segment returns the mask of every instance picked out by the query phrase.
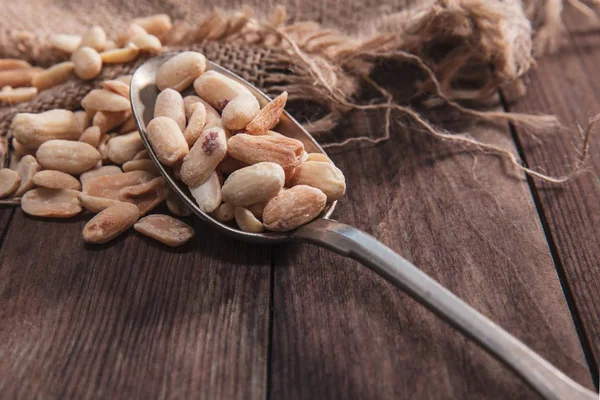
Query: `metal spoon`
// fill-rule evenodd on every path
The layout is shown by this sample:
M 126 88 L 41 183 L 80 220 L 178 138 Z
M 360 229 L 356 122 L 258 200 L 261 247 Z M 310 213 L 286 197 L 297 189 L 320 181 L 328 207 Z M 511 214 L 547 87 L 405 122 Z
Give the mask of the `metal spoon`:
M 136 70 L 131 81 L 130 98 L 133 112 L 139 131 L 151 158 L 172 189 L 197 216 L 218 230 L 243 241 L 259 243 L 276 243 L 288 241 L 307 242 L 330 249 L 339 254 L 353 258 L 394 284 L 477 343 L 484 349 L 504 363 L 546 399 L 561 400 L 597 400 L 597 395 L 572 380 L 524 344 L 460 299 L 447 289 L 373 237 L 355 228 L 329 219 L 337 202 L 329 205 L 317 219 L 291 232 L 247 233 L 222 223 L 200 210 L 184 184 L 174 179 L 172 171 L 161 165 L 147 139 L 146 128 L 152 117 L 158 90 L 155 83 L 157 69 L 175 53 L 161 55 L 147 61 Z M 302 141 L 307 152 L 325 152 L 308 132 L 285 111 L 276 131 Z M 245 85 L 257 98 L 262 106 L 271 100 L 255 87 L 230 71 L 212 62 L 208 62 L 208 69 L 217 71 Z M 195 94 L 190 87 L 189 94 Z

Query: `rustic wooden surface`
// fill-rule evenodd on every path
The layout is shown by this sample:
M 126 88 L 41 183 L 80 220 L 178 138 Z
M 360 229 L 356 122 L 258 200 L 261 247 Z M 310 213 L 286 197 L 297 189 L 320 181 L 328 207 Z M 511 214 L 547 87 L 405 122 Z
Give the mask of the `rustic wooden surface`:
M 528 399 L 539 397 L 503 366 L 414 301 L 354 261 L 308 245 L 257 246 L 234 242 L 194 220 L 195 240 L 176 251 L 132 232 L 108 245 L 84 245 L 79 235 L 88 215 L 69 221 L 35 219 L 6 207 L 0 210 L 0 398 L 52 398 L 349 399 Z M 592 389 L 600 356 L 599 197 L 599 139 L 593 141 L 591 165 L 595 174 L 585 175 L 570 186 L 559 190 L 525 178 L 494 157 L 472 155 L 459 148 L 430 139 L 399 116 L 391 140 L 381 145 L 339 153 L 332 157 L 347 176 L 348 192 L 333 217 L 367 231 L 410 260 L 581 383 Z M 529 75 L 528 96 L 509 106 L 514 110 L 557 113 L 567 124 L 584 122 L 599 110 L 600 79 L 594 74 L 600 52 L 600 38 L 574 33 L 577 25 L 568 13 L 569 38 L 575 46 L 566 54 L 541 60 L 536 71 Z M 481 139 L 520 149 L 529 164 L 557 174 L 576 154 L 571 148 L 579 143 L 567 130 L 546 138 L 543 150 L 518 128 L 514 136 L 507 125 L 471 125 L 453 126 Z M 380 118 L 347 120 L 347 130 L 381 133 Z M 442 113 L 448 122 L 457 115 Z
M 564 16 L 567 31 L 565 47 L 569 48 L 559 55 L 547 58 L 540 62 L 536 70 L 529 74 L 526 82 L 529 89 L 526 96 L 509 106 L 511 110 L 526 112 L 543 112 L 556 114 L 568 130 L 549 132 L 542 136 L 543 144 L 539 146 L 523 129 L 516 129 L 527 164 L 557 175 L 567 174 L 580 158 L 582 139 L 575 128 L 578 123 L 585 128 L 589 118 L 600 112 L 598 65 L 600 61 L 600 36 L 590 21 L 568 7 Z M 600 147 L 599 125 L 592 136 L 590 152 L 585 167 L 586 171 L 565 188 L 557 188 L 538 181 L 533 181 L 533 190 L 539 201 L 539 213 L 546 226 L 549 242 L 554 251 L 557 268 L 563 279 L 574 316 L 581 330 L 592 371 L 597 383 L 600 358 Z

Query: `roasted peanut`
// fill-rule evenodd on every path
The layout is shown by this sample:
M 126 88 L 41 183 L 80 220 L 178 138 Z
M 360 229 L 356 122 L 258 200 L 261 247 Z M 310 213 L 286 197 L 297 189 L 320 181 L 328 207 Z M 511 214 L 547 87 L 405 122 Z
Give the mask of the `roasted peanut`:
M 169 88 L 168 88 L 159 93 L 156 99 L 154 110 L 154 118 L 161 117 L 167 117 L 176 122 L 182 131 L 186 128 L 186 119 L 183 98 L 179 92 Z
M 106 33 L 102 27 L 98 26 L 93 26 L 86 31 L 82 36 L 81 41 L 79 47 L 89 47 L 99 52 L 105 50 L 107 43 Z
M 13 119 L 10 130 L 13 136 L 23 145 L 31 149 L 35 149 L 45 141 L 57 139 L 72 140 L 78 140 L 81 133 L 81 126 L 79 120 L 72 111 L 57 109 L 44 112 L 38 114 L 22 113 L 17 114 Z
M 134 60 L 138 55 L 140 50 L 134 45 L 129 45 L 124 48 L 119 48 L 105 51 L 99 54 L 103 64 L 117 64 L 126 63 Z
M 232 99 L 241 94 L 251 94 L 251 92 L 244 86 L 240 83 L 215 71 L 211 70 L 199 76 L 194 82 L 194 88 L 199 97 L 206 101 L 218 111 L 222 111 L 224 108 Z
M 3 102 L 7 104 L 16 104 L 28 101 L 35 97 L 38 91 L 35 87 L 22 87 L 4 91 L 0 91 L 0 102 Z
M 322 212 L 325 207 L 327 199 L 326 195 L 318 189 L 304 185 L 299 185 L 287 190 L 283 191 L 267 203 L 263 213 L 263 222 L 266 229 L 273 231 L 289 231 L 309 222 L 315 218 Z
M 128 75 L 121 75 L 115 79 L 130 86 L 131 84 L 132 75 L 130 74 Z
M 214 127 L 204 130 L 190 151 L 183 160 L 181 168 L 181 177 L 183 182 L 190 186 L 197 186 L 206 181 L 226 155 L 227 151 L 227 143 L 225 131 L 221 128 Z
M 216 169 L 220 174 L 229 175 L 237 170 L 248 166 L 248 164 L 233 158 L 229 156 L 226 156 L 221 163 L 220 162 Z
M 150 181 L 156 177 L 154 175 L 145 171 L 132 171 L 130 172 L 112 175 L 103 175 L 88 179 L 82 182 L 83 190 L 86 194 L 97 197 L 101 197 L 115 200 L 119 200 L 119 192 L 124 188 L 139 185 Z
M 179 197 L 176 193 L 170 192 L 167 198 L 166 202 L 167 208 L 168 206 L 169 211 L 177 216 L 190 216 L 192 213 Z
M 62 218 L 67 218 L 72 217 L 80 213 L 82 209 L 78 196 L 79 191 L 64 189 L 36 188 L 25 193 L 21 200 L 21 207 L 24 212 L 30 215 L 41 217 Z
M 223 125 L 229 129 L 236 130 L 241 130 L 245 128 L 251 120 L 252 121 L 260 110 L 260 106 L 255 96 L 250 93 L 242 93 L 234 98 L 223 108 L 222 115 Z
M 91 126 L 84 131 L 80 136 L 79 141 L 84 142 L 96 148 L 99 146 L 102 133 L 98 126 Z
M 28 62 L 23 60 L 17 59 L 0 59 L 0 71 L 19 69 L 26 68 L 30 68 L 31 66 Z
M 113 200 L 104 198 L 91 196 L 84 193 L 79 193 L 79 198 L 82 206 L 90 212 L 94 213 L 98 213 L 111 206 L 122 202 L 117 200 Z
M 77 179 L 71 175 L 58 171 L 50 170 L 44 170 L 36 173 L 33 177 L 33 183 L 38 186 L 47 188 L 52 189 L 68 189 L 80 191 L 81 185 L 78 179 Z
M 198 96 L 192 95 L 188 95 L 183 98 L 184 103 L 184 107 L 186 118 L 189 121 L 194 110 L 191 106 L 197 103 L 201 100 Z
M 69 79 L 74 68 L 74 65 L 72 61 L 65 61 L 36 74 L 31 79 L 31 84 L 37 88 L 37 90 L 45 90 L 54 86 L 59 85 Z
M 228 139 L 228 155 L 234 158 L 249 164 L 253 164 L 265 161 L 279 163 L 285 170 L 294 168 L 300 163 L 304 152 L 304 145 L 298 140 L 286 137 L 269 136 L 265 135 L 257 136 L 245 134 L 238 134 Z
M 50 42 L 51 46 L 66 53 L 72 53 L 79 48 L 80 44 L 82 40 L 81 36 L 68 34 L 55 34 L 50 37 Z
M 212 215 L 217 221 L 222 222 L 227 222 L 232 221 L 235 217 L 235 207 L 229 203 L 222 203 L 217 209 L 213 211 Z
M 113 137 L 107 143 L 107 157 L 113 162 L 117 164 L 123 164 L 128 161 L 132 160 L 135 155 L 140 151 L 144 149 L 144 145 L 142 139 L 137 131 L 133 131 L 133 132 L 126 134 Z
M 139 219 L 139 211 L 134 204 L 120 202 L 105 209 L 91 219 L 85 226 L 83 230 L 83 237 L 86 242 L 95 243 L 105 243 L 115 238 L 128 229 Z
M 278 96 L 261 109 L 251 122 L 246 127 L 246 131 L 251 134 L 260 135 L 265 133 L 276 126 L 283 112 L 287 99 L 288 95 L 285 91 Z
M 98 151 L 100 152 L 102 161 L 104 162 L 109 160 L 108 159 L 107 142 L 113 137 L 117 135 L 115 134 L 103 134 L 100 139 L 100 143 L 98 146 Z
M 117 80 L 109 80 L 101 82 L 101 84 L 104 89 L 117 94 L 129 100 L 129 93 L 130 89 L 129 85 Z
M 189 153 L 189 148 L 181 130 L 175 121 L 166 117 L 154 118 L 148 125 L 147 130 L 147 135 L 151 145 L 159 160 L 166 165 L 171 166 L 181 161 Z
M 100 89 L 95 89 L 91 91 L 82 99 L 81 104 L 83 108 L 87 110 L 104 111 L 114 112 L 125 111 L 130 111 L 131 107 L 130 103 L 128 99 L 113 92 Z
M 87 143 L 81 142 L 61 140 L 51 140 L 42 144 L 38 149 L 36 153 L 36 157 L 41 166 L 46 169 L 50 169 L 76 175 L 80 174 L 94 167 L 100 161 L 101 157 L 97 149 Z
M 20 180 L 19 186 L 14 193 L 14 196 L 17 197 L 21 196 L 34 187 L 33 176 L 42 169 L 34 157 L 30 155 L 26 155 L 22 157 L 17 166 L 16 172 L 18 173 Z
M 132 114 L 128 109 L 127 111 L 118 111 L 114 112 L 106 111 L 100 111 L 96 112 L 93 118 L 93 125 L 98 127 L 103 134 L 108 132 L 123 124 L 130 119 Z M 129 132 L 136 129 L 135 127 L 128 131 Z
M 263 216 L 264 209 L 266 206 L 267 202 L 259 202 L 261 203 L 256 203 L 251 205 L 247 207 L 248 209 L 257 219 L 262 220 Z
M 285 174 L 281 166 L 275 163 L 267 162 L 262 162 L 241 169 L 234 172 L 227 178 L 223 186 L 223 200 L 235 206 L 248 206 L 255 203 L 267 201 L 278 194 L 284 185 Z
M 159 204 L 166 200 L 169 192 L 166 186 L 166 180 L 162 177 L 157 177 L 148 182 L 139 184 L 140 185 L 126 187 L 120 190 L 119 195 L 119 200 L 135 204 L 139 208 L 140 216 L 145 215 Z
M 24 68 L 0 71 L 0 87 L 4 87 L 8 86 L 12 88 L 23 87 L 31 86 L 32 78 L 37 74 L 44 70 L 36 67 L 30 68 Z
M 79 131 L 82 133 L 89 127 L 93 124 L 92 123 L 93 116 L 89 115 L 86 111 L 83 110 L 74 112 L 74 115 L 79 125 Z
M 140 219 L 134 226 L 135 230 L 147 236 L 157 240 L 169 246 L 174 247 L 180 246 L 188 242 L 193 237 L 194 233 L 193 228 L 181 221 L 167 215 L 157 214 L 153 214 Z
M 328 156 L 322 153 L 309 153 L 306 161 L 310 161 L 325 162 L 332 163 L 332 162 L 328 157 Z
M 138 25 L 145 29 L 149 33 L 155 35 L 159 38 L 171 30 L 172 26 L 171 20 L 169 16 L 165 14 L 157 14 L 151 16 L 145 17 L 141 17 L 133 19 L 130 23 Z
M 20 154 L 21 155 L 34 155 L 35 153 L 35 149 L 31 149 L 24 146 L 14 137 L 11 140 L 11 142 L 12 146 L 16 153 Z
M 132 45 L 139 49 L 140 51 L 144 51 L 152 53 L 156 53 L 160 51 L 162 47 L 160 40 L 156 36 L 149 34 L 143 34 L 133 38 L 129 44 Z
M 238 226 L 241 230 L 245 232 L 256 233 L 260 233 L 264 231 L 264 227 L 263 223 L 256 218 L 248 209 L 241 207 L 235 207 L 235 219 Z
M 144 28 L 137 24 L 131 23 L 123 30 L 116 36 L 116 42 L 117 46 L 121 47 L 125 47 L 134 37 L 148 33 Z
M 135 118 L 131 117 L 130 118 L 126 120 L 120 128 L 118 133 L 121 134 L 127 133 L 138 129 L 135 120 Z
M 149 159 L 143 159 L 135 160 L 131 160 L 126 162 L 122 165 L 123 172 L 128 172 L 138 170 L 146 171 L 154 174 L 159 176 L 159 173 L 153 161 Z
M 84 80 L 89 80 L 94 78 L 99 75 L 102 69 L 102 60 L 97 51 L 89 47 L 82 47 L 72 53 L 71 60 L 74 64 L 75 75 Z
M 195 105 L 194 110 L 189 119 L 188 125 L 183 132 L 185 138 L 187 142 L 190 147 L 194 145 L 198 138 L 201 134 L 205 126 L 206 122 L 206 107 L 202 103 L 198 102 Z
M 101 176 L 110 175 L 122 174 L 124 172 L 118 166 L 111 165 L 107 166 L 104 166 L 90 170 L 81 174 L 80 177 L 80 181 L 84 187 L 84 191 L 86 191 L 85 181 L 87 181 Z
M 133 159 L 134 160 L 150 159 L 148 151 L 145 149 L 136 154 Z
M 19 186 L 20 182 L 20 178 L 17 172 L 7 168 L 2 168 L 0 171 L 0 198 L 6 197 L 10 195 L 15 191 L 16 191 Z
M 167 61 L 158 69 L 156 76 L 156 84 L 161 91 L 170 88 L 180 92 L 189 86 L 197 78 L 203 74 L 206 68 L 206 60 L 203 54 L 191 51 L 187 51 L 178 54 Z
M 199 185 L 194 187 L 189 187 L 190 192 L 195 199 L 200 209 L 207 213 L 214 211 L 221 203 L 222 197 L 221 184 L 218 176 L 216 172 L 213 172 L 206 181 Z
M 303 185 L 308 185 L 320 189 L 327 197 L 327 201 L 331 202 L 339 199 L 344 195 L 346 188 L 345 178 L 342 172 L 330 162 L 308 161 L 303 163 L 296 168 L 293 176 L 290 182 L 290 186 Z

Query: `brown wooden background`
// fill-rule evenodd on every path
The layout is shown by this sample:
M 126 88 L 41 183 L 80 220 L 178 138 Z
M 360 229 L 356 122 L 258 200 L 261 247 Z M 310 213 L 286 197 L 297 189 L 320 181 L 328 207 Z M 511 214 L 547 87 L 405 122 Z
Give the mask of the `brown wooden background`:
M 101 246 L 86 246 L 79 236 L 87 217 L 69 221 L 38 220 L 11 208 L 0 208 L 0 398 L 25 398 L 382 399 L 537 399 L 536 394 L 487 354 L 395 288 L 355 262 L 308 245 L 257 246 L 236 242 L 191 219 L 197 234 L 192 242 L 174 251 L 132 232 L 115 242 Z M 597 390 L 600 345 L 600 136 L 593 138 L 588 172 L 564 187 L 551 186 L 514 173 L 497 158 L 471 154 L 429 138 L 399 120 L 390 141 L 376 147 L 338 153 L 332 157 L 347 176 L 348 192 L 333 217 L 370 233 L 413 262 L 578 381 Z M 529 165 L 552 174 L 562 174 L 576 161 L 581 141 L 574 127 L 600 111 L 600 36 L 571 12 L 566 13 L 568 48 L 558 56 L 545 57 L 527 78 L 528 94 L 515 102 L 509 93 L 501 93 L 506 110 L 557 114 L 569 130 L 542 134 L 543 144 L 536 143 L 525 131 L 508 126 L 466 124 L 464 128 L 480 139 L 515 148 Z M 364 120 L 348 121 L 355 129 L 380 132 L 381 121 L 373 117 L 366 126 Z

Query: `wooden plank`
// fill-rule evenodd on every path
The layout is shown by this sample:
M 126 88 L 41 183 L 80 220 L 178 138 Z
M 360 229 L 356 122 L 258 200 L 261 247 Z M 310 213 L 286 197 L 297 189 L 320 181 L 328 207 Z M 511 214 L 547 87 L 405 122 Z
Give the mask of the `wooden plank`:
M 539 168 L 550 174 L 561 175 L 567 173 L 580 157 L 580 150 L 583 142 L 576 129 L 577 122 L 585 128 L 589 118 L 600 112 L 600 78 L 597 72 L 600 61 L 600 40 L 596 24 L 590 22 L 580 13 L 568 8 L 564 19 L 569 32 L 565 50 L 558 55 L 542 58 L 527 80 L 528 92 L 524 97 L 509 108 L 514 111 L 556 114 L 567 129 L 561 131 L 549 132 L 543 135 L 543 144 L 538 144 L 522 129 L 516 130 L 523 147 L 524 157 L 528 165 Z M 574 309 L 580 317 L 583 332 L 590 344 L 590 360 L 594 358 L 594 379 L 599 379 L 597 366 L 600 362 L 600 202 L 600 135 L 594 134 L 591 141 L 589 157 L 586 167 L 588 171 L 575 179 L 567 185 L 559 187 L 536 180 L 534 183 L 541 209 L 559 266 L 563 272 L 567 290 L 574 300 Z
M 414 263 L 477 309 L 498 323 L 579 382 L 591 387 L 590 376 L 527 183 L 495 157 L 473 156 L 457 147 L 435 141 L 419 131 L 396 126 L 391 140 L 379 146 L 350 151 L 332 157 L 346 175 L 349 191 L 334 214 L 334 218 L 365 230 Z M 402 398 L 429 399 L 523 399 L 537 398 L 533 391 L 486 353 L 398 290 L 355 262 L 310 245 L 290 245 L 276 249 L 274 277 L 271 398 L 306 399 L 379 399 Z M 509 147 L 513 145 L 507 127 L 467 126 L 467 130 L 479 139 Z M 380 132 L 381 118 L 371 118 L 368 123 L 358 119 L 348 121 L 346 128 L 356 132 Z
M 4 239 L 10 225 L 11 218 L 13 213 L 14 207 L 10 206 L 0 206 L 0 250 L 4 242 Z
M 180 249 L 170 249 L 132 231 L 115 242 L 101 246 L 85 245 L 80 237 L 85 218 L 68 222 L 31 219 L 18 210 L 15 216 L 0 256 L 0 389 L 4 398 L 112 398 L 116 399 L 179 398 L 265 399 L 266 389 L 271 252 L 269 247 L 242 244 L 229 239 L 196 222 L 196 238 Z

